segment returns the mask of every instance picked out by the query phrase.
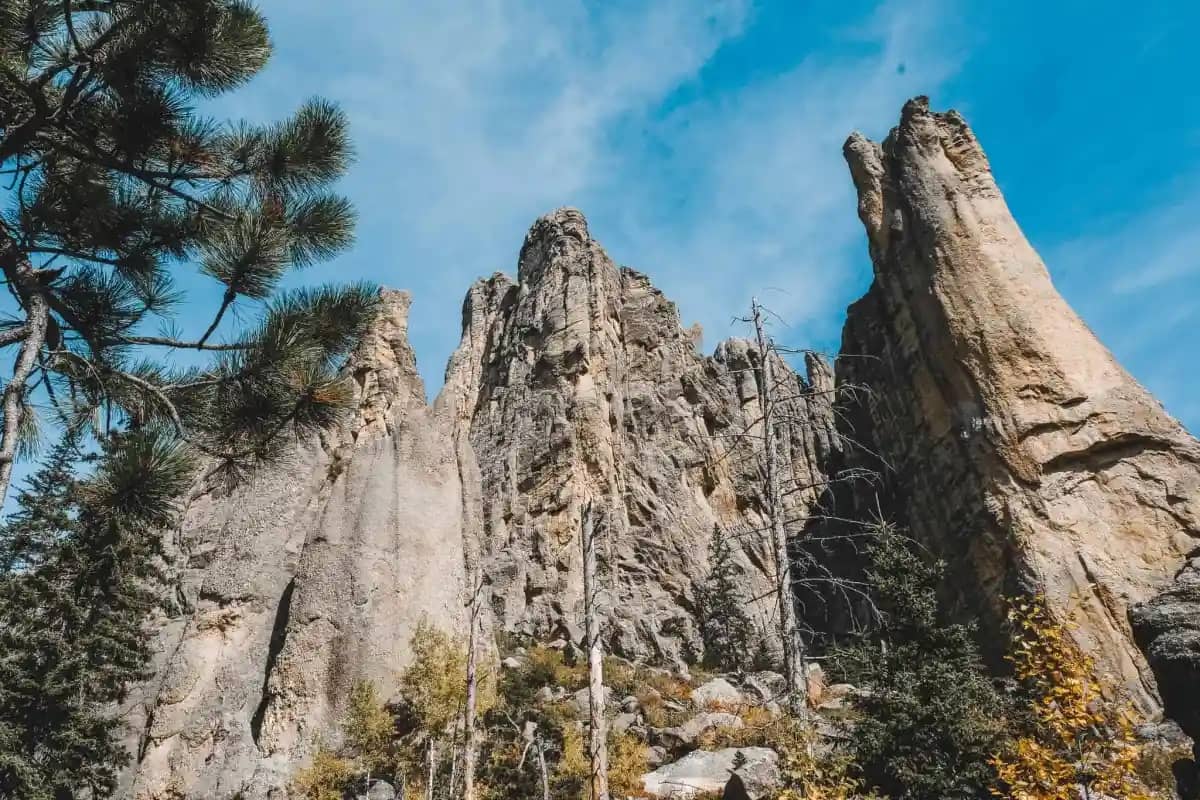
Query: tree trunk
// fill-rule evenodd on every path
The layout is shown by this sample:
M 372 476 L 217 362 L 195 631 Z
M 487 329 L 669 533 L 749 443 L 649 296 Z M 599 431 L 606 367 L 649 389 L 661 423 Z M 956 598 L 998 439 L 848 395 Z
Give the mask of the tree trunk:
M 585 619 L 589 672 L 589 704 L 591 791 L 590 800 L 609 800 L 607 776 L 607 754 L 604 688 L 600 628 L 596 606 L 596 595 L 598 588 L 596 570 L 596 546 L 592 508 L 590 502 L 583 508 L 582 531 L 582 541 L 584 553 L 584 593 Z
M 426 791 L 426 800 L 434 800 L 435 796 L 434 788 L 436 765 L 436 742 L 431 738 L 429 742 L 428 751 L 428 761 Z
M 464 773 L 464 787 L 463 800 L 475 800 L 474 781 L 478 746 L 476 728 L 477 666 L 477 636 L 480 599 L 482 595 L 482 580 L 473 591 L 469 614 L 470 626 L 468 641 L 467 678 L 464 718 L 465 748 L 463 769 Z
M 542 793 L 542 800 L 550 800 L 550 793 L 548 771 L 545 757 L 543 740 L 539 734 L 536 740 L 537 755 L 541 781 Z
M 773 349 L 764 332 L 762 309 L 756 298 L 752 302 L 752 314 L 760 361 L 759 369 L 760 397 L 763 415 L 763 427 L 765 442 L 765 460 L 767 509 L 776 564 L 776 589 L 779 612 L 779 631 L 789 703 L 793 711 L 799 711 L 804 705 L 806 690 L 803 659 L 803 642 L 800 636 L 795 609 L 790 558 L 782 504 L 781 480 L 778 459 L 778 432 L 776 426 L 775 391 L 772 360 Z
M 36 275 L 27 263 L 17 263 L 4 271 L 24 302 L 26 315 L 25 334 L 11 375 L 3 390 L 3 426 L 0 430 L 0 506 L 5 501 L 10 484 L 18 445 L 20 426 L 25 409 L 25 393 L 29 379 L 46 338 L 49 309 Z M 13 259 L 20 258 L 13 252 Z

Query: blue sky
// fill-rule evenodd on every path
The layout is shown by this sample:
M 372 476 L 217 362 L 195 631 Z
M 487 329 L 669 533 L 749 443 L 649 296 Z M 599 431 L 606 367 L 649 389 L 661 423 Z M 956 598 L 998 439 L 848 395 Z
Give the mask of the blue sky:
M 1017 220 L 1044 257 L 1059 288 L 1110 348 L 1192 431 L 1200 431 L 1200 223 L 1200 52 L 1191 37 L 1200 24 L 1200 3 L 1057 2 L 803 2 L 799 0 L 604 2 L 509 0 L 260 0 L 276 44 L 276 56 L 257 80 L 211 108 L 219 115 L 265 121 L 281 118 L 313 94 L 337 100 L 349 113 L 359 158 L 342 186 L 360 212 L 357 246 L 349 253 L 291 278 L 292 284 L 363 278 L 414 292 L 411 336 L 430 395 L 440 387 L 446 359 L 459 338 L 461 298 L 475 277 L 514 269 L 524 233 L 536 216 L 561 205 L 578 206 L 615 261 L 644 270 L 680 307 L 685 323 L 702 322 L 708 347 L 743 330 L 729 321 L 758 293 L 787 322 L 776 334 L 789 344 L 836 351 L 845 307 L 867 289 L 871 269 L 840 144 L 853 129 L 882 139 L 908 97 L 927 93 L 936 109 L 958 108 L 977 131 Z M 220 288 L 196 277 L 180 323 L 185 331 L 205 327 Z
M 1196 350 L 1200 341 L 1200 93 L 1200 53 L 1190 35 L 1200 24 L 1200 4 L 1103 2 L 803 2 L 799 0 L 610 2 L 263 0 L 278 52 L 257 81 L 221 103 L 223 113 L 265 120 L 283 115 L 312 93 L 338 100 L 351 116 L 359 160 L 343 185 L 362 215 L 354 251 L 302 275 L 302 281 L 360 277 L 413 291 L 412 339 L 431 395 L 440 386 L 445 360 L 458 339 L 461 298 L 472 279 L 498 270 L 512 273 L 524 232 L 536 216 L 562 204 L 580 207 L 615 260 L 645 271 L 706 333 L 706 348 L 738 330 L 729 320 L 757 292 L 789 323 L 779 334 L 791 344 L 836 349 L 845 307 L 869 285 L 870 268 L 840 145 L 852 129 L 880 139 L 895 122 L 904 99 L 928 93 L 935 108 L 958 108 L 976 129 L 1017 219 L 1047 262 L 1060 289 L 1122 361 L 1193 430 L 1200 430 Z

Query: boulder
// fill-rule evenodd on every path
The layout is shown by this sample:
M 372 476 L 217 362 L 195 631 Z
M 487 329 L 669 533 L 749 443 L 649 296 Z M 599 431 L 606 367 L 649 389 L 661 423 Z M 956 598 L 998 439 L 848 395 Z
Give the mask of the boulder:
M 380 780 L 372 780 L 365 795 L 362 795 L 362 800 L 397 800 L 397 793 L 394 787 L 390 783 Z
M 571 702 L 571 706 L 578 718 L 582 719 L 587 718 L 590 712 L 590 697 L 588 688 L 584 688 L 579 690 L 572 695 Z M 606 706 L 612 698 L 613 691 L 610 687 L 604 686 L 602 694 L 605 700 Z
M 722 728 L 738 729 L 745 726 L 741 718 L 733 714 L 722 712 L 703 712 L 694 716 L 681 725 L 659 730 L 657 734 L 658 741 L 675 752 L 683 752 L 694 749 L 698 746 L 700 737 L 707 732 Z
M 638 718 L 637 714 L 625 712 L 616 715 L 610 723 L 609 728 L 612 733 L 616 735 L 620 735 L 626 733 L 632 726 L 636 724 Z
M 649 797 L 681 800 L 722 793 L 730 781 L 740 752 L 745 762 L 736 770 L 751 800 L 763 800 L 781 785 L 777 753 L 767 748 L 751 747 L 747 748 L 728 748 L 715 751 L 695 751 L 673 763 L 665 765 L 643 776 L 644 790 Z
M 747 674 L 742 681 L 743 686 L 757 696 L 758 700 L 763 703 L 777 702 L 786 693 L 786 680 L 782 674 L 770 671 L 760 671 Z
M 707 682 L 692 690 L 691 697 L 693 705 L 699 709 L 726 709 L 735 708 L 745 704 L 746 698 L 737 688 L 724 678 L 718 677 Z

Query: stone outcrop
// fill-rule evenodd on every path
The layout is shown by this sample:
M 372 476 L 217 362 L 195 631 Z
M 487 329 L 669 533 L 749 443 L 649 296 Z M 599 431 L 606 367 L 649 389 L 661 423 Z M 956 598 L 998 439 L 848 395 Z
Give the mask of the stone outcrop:
M 1200 548 L 1191 555 L 1170 586 L 1148 601 L 1133 607 L 1130 614 L 1134 632 L 1155 674 L 1166 711 L 1195 742 L 1200 743 Z
M 698 354 L 694 332 L 682 328 L 676 308 L 641 273 L 616 267 L 590 234 L 581 213 L 565 208 L 536 221 L 521 250 L 516 283 L 501 274 L 475 284 L 467 298 L 462 346 L 451 360 L 446 391 L 438 402 L 459 406 L 481 480 L 480 556 L 499 625 L 544 637 L 580 641 L 582 587 L 579 524 L 582 503 L 591 501 L 599 517 L 600 569 L 608 594 L 610 648 L 628 657 L 673 662 L 702 650 L 694 612 L 693 583 L 706 569 L 707 547 L 715 525 L 737 535 L 762 527 L 759 464 L 753 438 L 759 398 L 751 367 L 758 354 L 745 341 L 724 342 L 710 359 Z M 820 455 L 832 445 L 832 413 L 806 411 L 813 424 L 795 424 L 786 457 L 795 484 L 818 481 Z M 768 551 L 755 535 L 744 535 L 748 595 L 767 594 Z M 788 371 L 789 394 L 803 395 L 808 383 Z M 767 615 L 770 600 L 759 604 Z
M 836 373 L 841 384 L 870 387 L 852 418 L 854 429 L 880 457 L 888 479 L 891 512 L 949 559 L 962 598 L 993 624 L 1000 618 L 1004 596 L 1018 590 L 1041 592 L 1056 612 L 1078 614 L 1077 638 L 1110 678 L 1125 685 L 1145 710 L 1158 705 L 1152 676 L 1132 636 L 1126 610 L 1162 590 L 1200 539 L 1200 447 L 1116 361 L 1054 289 L 1046 268 L 1009 213 L 978 140 L 957 112 L 932 113 L 923 97 L 906 104 L 899 124 L 881 145 L 854 134 L 844 145 L 874 266 L 874 281 L 867 295 L 850 308 Z
M 445 387 L 429 405 L 406 337 L 408 294 L 388 291 L 379 319 L 347 368 L 357 387 L 358 410 L 344 426 L 319 440 L 297 442 L 291 458 L 228 495 L 204 487 L 192 501 L 176 537 L 180 558 L 179 613 L 163 621 L 157 675 L 134 699 L 136 764 L 127 777 L 134 798 L 274 798 L 320 741 L 337 742 L 337 721 L 351 684 L 365 678 L 392 693 L 413 629 L 423 617 L 449 630 L 461 625 L 468 586 L 483 582 L 489 623 L 497 629 L 578 643 L 582 635 L 580 513 L 589 501 L 598 512 L 609 651 L 643 660 L 677 664 L 702 652 L 694 589 L 706 572 L 708 544 L 717 525 L 737 537 L 747 589 L 764 621 L 771 616 L 769 549 L 762 540 L 756 350 L 744 341 L 725 342 L 707 359 L 697 352 L 696 332 L 683 329 L 676 309 L 642 274 L 615 266 L 589 233 L 582 214 L 565 208 L 536 221 L 523 246 L 516 281 L 500 274 L 475 283 L 464 302 L 462 342 L 447 366 Z M 795 423 L 782 449 L 792 484 L 820 484 L 819 465 L 837 441 L 828 396 L 780 364 Z M 789 502 L 798 517 L 816 502 L 814 493 L 799 492 Z M 831 382 L 830 367 L 816 359 L 808 367 L 814 383 Z
M 452 630 L 460 624 L 464 575 L 461 484 L 452 441 L 427 405 L 406 334 L 409 295 L 388 291 L 378 321 L 349 366 L 359 397 L 359 411 L 346 427 L 319 441 L 298 442 L 291 459 L 226 496 L 211 488 L 192 500 L 178 535 L 177 551 L 184 566 L 177 589 L 182 613 L 163 624 L 159 672 L 134 705 L 139 717 L 131 797 L 261 798 L 283 785 L 320 739 L 336 735 L 335 721 L 352 682 L 365 677 L 390 690 L 414 626 L 424 617 Z
M 134 800 L 283 800 L 289 778 L 322 740 L 335 745 L 348 687 L 365 678 L 390 695 L 419 621 L 460 630 L 469 588 L 481 584 L 488 627 L 573 647 L 582 639 L 581 513 L 589 503 L 596 518 L 607 650 L 632 660 L 678 666 L 702 654 L 696 592 L 716 529 L 733 539 L 751 614 L 763 628 L 772 625 L 772 550 L 765 538 L 758 350 L 746 340 L 726 340 L 707 358 L 671 303 L 639 272 L 613 264 L 573 208 L 539 218 L 524 240 L 515 280 L 499 273 L 472 285 L 463 304 L 462 336 L 437 399 L 428 404 L 406 336 L 409 296 L 385 291 L 381 316 L 346 368 L 359 399 L 352 418 L 322 437 L 296 442 L 289 460 L 230 493 L 200 485 L 172 542 L 179 571 L 174 613 L 161 620 L 156 675 L 131 698 L 134 763 L 124 780 Z M 855 135 L 845 144 L 874 268 L 872 288 L 850 309 L 836 371 L 812 355 L 802 377 L 781 360 L 776 367 L 786 431 L 779 448 L 791 530 L 821 533 L 821 518 L 867 518 L 881 509 L 946 558 L 959 596 L 987 627 L 999 627 L 1005 594 L 1041 592 L 1057 613 L 1076 612 L 1079 643 L 1147 710 L 1157 710 L 1159 694 L 1194 736 L 1200 611 L 1200 447 L 1113 359 L 1056 292 L 1044 266 L 1015 225 L 972 133 L 956 113 L 934 114 L 920 99 L 906 105 L 900 124 L 881 145 Z M 720 789 L 728 779 L 734 751 L 720 752 L 701 764 L 705 789 Z M 778 695 L 778 675 L 748 677 L 744 687 L 768 702 Z M 809 606 L 830 626 L 838 612 L 822 601 Z M 795 550 L 798 558 L 836 549 L 820 543 Z M 695 764 L 660 768 L 666 782 Z M 842 481 L 879 471 L 882 481 Z M 629 707 L 623 725 L 637 725 L 636 708 Z
M 728 784 L 735 780 L 741 795 L 756 800 L 769 797 L 782 786 L 777 754 L 770 749 L 759 747 L 742 748 L 730 748 L 714 751 L 695 750 L 676 762 L 664 766 L 643 776 L 645 791 L 651 798 L 671 798 L 675 800 L 689 800 L 693 798 L 711 796 L 727 790 Z M 738 753 L 745 762 L 738 766 Z

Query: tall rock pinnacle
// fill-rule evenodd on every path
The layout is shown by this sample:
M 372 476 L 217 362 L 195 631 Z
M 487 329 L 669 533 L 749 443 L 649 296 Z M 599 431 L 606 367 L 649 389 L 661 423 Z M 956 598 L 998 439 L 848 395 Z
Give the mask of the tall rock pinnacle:
M 845 144 L 845 155 L 858 192 L 859 214 L 867 231 L 875 278 L 867 295 L 851 307 L 837 369 L 840 382 L 869 385 L 874 395 L 860 406 L 858 421 L 888 466 L 895 511 L 918 537 L 935 545 L 949 558 L 964 595 L 992 623 L 999 619 L 1004 597 L 1019 588 L 1043 593 L 1054 611 L 1078 613 L 1077 637 L 1108 676 L 1125 684 L 1144 708 L 1157 704 L 1152 676 L 1131 635 L 1127 608 L 1162 589 L 1200 539 L 1200 447 L 1115 360 L 1055 290 L 1045 267 L 1012 218 L 975 135 L 956 112 L 932 113 L 920 97 L 905 105 L 900 123 L 881 145 L 854 134 Z

